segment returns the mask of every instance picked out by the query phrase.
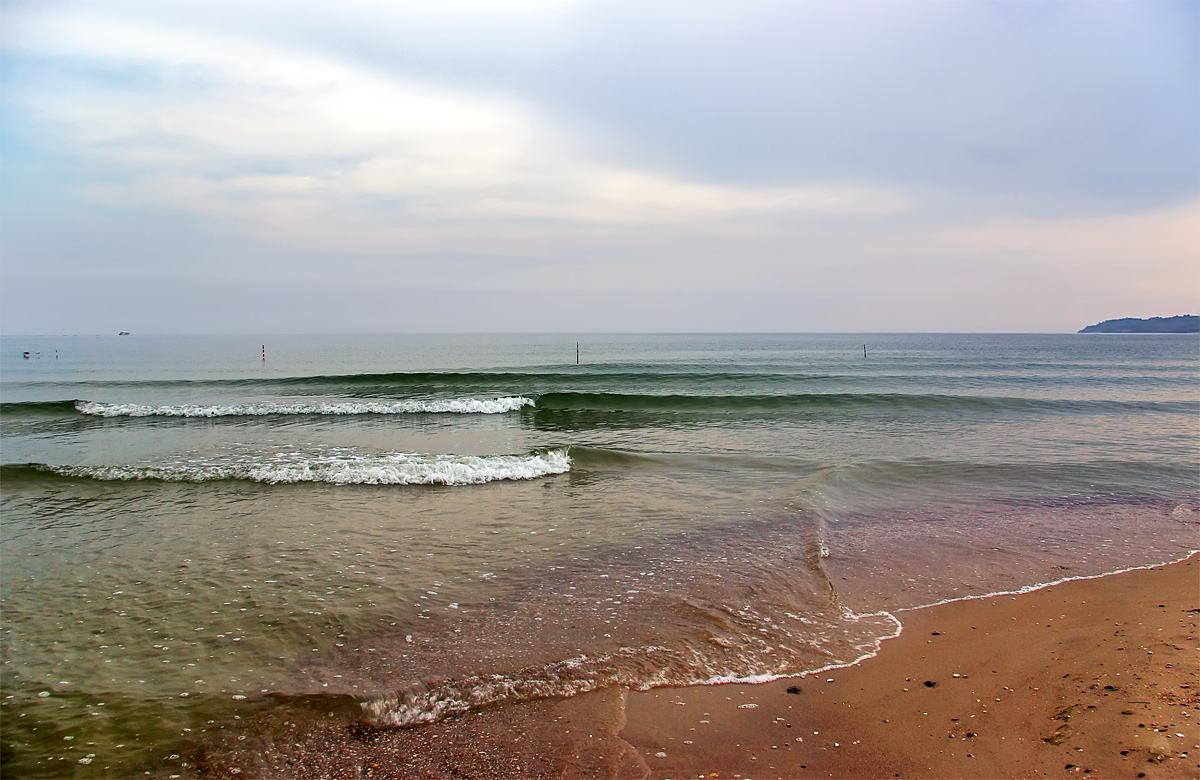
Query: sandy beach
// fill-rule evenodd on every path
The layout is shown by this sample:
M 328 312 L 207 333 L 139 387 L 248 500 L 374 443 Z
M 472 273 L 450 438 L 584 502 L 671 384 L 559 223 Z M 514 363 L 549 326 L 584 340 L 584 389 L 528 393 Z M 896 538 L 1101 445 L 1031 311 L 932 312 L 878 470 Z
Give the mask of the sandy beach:
M 1197 662 L 1197 621 L 1200 568 L 1194 555 L 1185 562 L 1096 579 L 1066 582 L 1021 595 L 962 601 L 897 614 L 905 627 L 900 637 L 884 642 L 878 655 L 852 668 L 766 684 L 667 689 L 628 694 L 623 739 L 635 745 L 651 777 L 791 778 L 846 777 L 1196 777 L 1200 771 L 1200 673 Z
M 1200 670 L 1197 658 L 1197 618 L 1200 611 L 1200 565 L 1194 556 L 1180 563 L 1049 586 L 1029 593 L 967 600 L 897 613 L 905 628 L 899 637 L 883 643 L 878 655 L 852 667 L 759 685 L 722 685 L 626 692 L 611 689 L 577 697 L 490 708 L 422 728 L 380 732 L 317 713 L 294 712 L 283 734 L 248 723 L 246 729 L 195 767 L 204 775 L 276 777 L 401 777 L 856 778 L 1195 777 L 1200 771 Z

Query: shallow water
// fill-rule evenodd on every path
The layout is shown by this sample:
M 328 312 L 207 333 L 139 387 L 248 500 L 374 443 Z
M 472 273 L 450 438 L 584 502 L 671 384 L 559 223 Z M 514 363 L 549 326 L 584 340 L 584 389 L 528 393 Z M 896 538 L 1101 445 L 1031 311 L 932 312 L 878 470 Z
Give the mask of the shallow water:
M 761 336 L 581 336 L 581 364 L 575 365 L 575 337 L 2 338 L 1 485 L 4 776 L 107 776 L 184 771 L 209 733 L 306 697 L 386 726 L 427 723 L 483 706 L 607 688 L 761 678 L 855 660 L 896 628 L 891 616 L 866 613 L 1172 559 L 1197 546 L 1197 474 L 1200 469 L 1200 341 L 1190 336 Z

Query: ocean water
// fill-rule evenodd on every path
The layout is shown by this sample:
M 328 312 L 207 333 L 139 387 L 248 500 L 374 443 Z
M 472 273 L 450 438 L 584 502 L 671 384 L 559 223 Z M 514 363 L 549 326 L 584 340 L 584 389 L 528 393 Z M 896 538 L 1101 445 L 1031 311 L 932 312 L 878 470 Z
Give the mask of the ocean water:
M 1200 340 L 1192 336 L 1031 335 L 498 336 L 0 337 L 0 669 L 3 776 L 92 777 L 191 775 L 216 734 L 300 699 L 377 727 L 416 727 L 486 707 L 608 688 L 765 679 L 855 661 L 898 630 L 892 609 L 1177 559 L 1200 545 Z

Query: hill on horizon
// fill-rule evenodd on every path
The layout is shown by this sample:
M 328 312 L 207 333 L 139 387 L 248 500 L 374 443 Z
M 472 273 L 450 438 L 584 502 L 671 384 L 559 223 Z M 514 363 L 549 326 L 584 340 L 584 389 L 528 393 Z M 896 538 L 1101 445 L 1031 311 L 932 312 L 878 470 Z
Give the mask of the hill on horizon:
M 1131 317 L 1106 320 L 1082 329 L 1077 333 L 1200 333 L 1200 316 L 1194 315 L 1178 315 L 1170 317 L 1135 318 Z

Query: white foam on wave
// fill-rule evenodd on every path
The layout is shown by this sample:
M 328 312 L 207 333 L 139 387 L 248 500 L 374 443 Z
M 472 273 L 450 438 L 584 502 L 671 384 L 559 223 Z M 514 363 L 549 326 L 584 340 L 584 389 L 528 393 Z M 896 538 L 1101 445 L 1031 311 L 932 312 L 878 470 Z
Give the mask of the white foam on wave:
M 44 465 L 39 468 L 59 475 L 109 481 L 154 480 L 172 482 L 203 482 L 223 480 L 244 480 L 269 484 L 324 483 L 343 485 L 469 485 L 501 480 L 525 480 L 570 471 L 571 460 L 565 448 L 525 455 L 460 456 L 395 453 L 360 455 L 341 453 L 322 455 L 306 455 L 302 453 L 282 453 L 267 457 L 247 457 L 230 462 L 151 465 L 90 466 Z
M 621 657 L 651 658 L 660 653 L 670 655 L 671 651 L 658 645 L 640 648 L 622 648 L 611 654 L 593 657 L 583 654 L 513 675 L 493 674 L 475 675 L 417 692 L 403 692 L 359 702 L 365 717 L 378 726 L 404 728 L 438 722 L 448 717 L 490 705 L 559 697 L 567 698 L 608 686 L 619 685 L 640 689 L 678 684 L 678 680 L 669 675 L 667 663 L 658 664 L 656 676 L 648 677 L 622 669 Z
M 285 403 L 271 402 L 216 405 L 183 404 L 179 405 L 150 405 L 130 403 L 119 404 L 88 401 L 77 401 L 74 407 L 82 414 L 103 417 L 149 417 L 154 416 L 200 418 L 235 416 L 296 415 L 373 415 L 433 413 L 484 414 L 500 414 L 535 405 L 533 400 L 522 396 L 503 396 L 489 399 L 465 398 L 421 400 L 374 401 L 301 402 Z
M 617 686 L 643 691 L 655 688 L 730 683 L 758 683 L 852 666 L 878 653 L 882 642 L 900 635 L 901 623 L 887 611 L 860 615 L 843 610 L 836 621 L 843 627 L 850 626 L 866 631 L 849 649 L 851 654 L 841 656 L 826 645 L 831 635 L 814 634 L 800 642 L 831 661 L 812 670 L 798 670 L 772 647 L 753 641 L 740 643 L 709 636 L 708 641 L 721 647 L 681 645 L 673 648 L 660 645 L 625 647 L 611 653 L 593 656 L 585 654 L 510 674 L 476 674 L 422 689 L 403 691 L 359 702 L 365 717 L 377 726 L 406 728 L 435 722 L 486 706 L 542 698 L 569 697 L 605 687 Z

